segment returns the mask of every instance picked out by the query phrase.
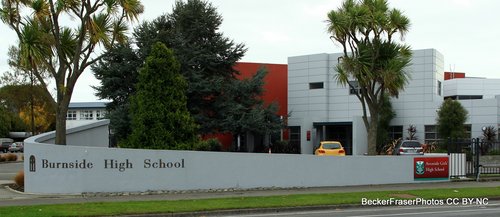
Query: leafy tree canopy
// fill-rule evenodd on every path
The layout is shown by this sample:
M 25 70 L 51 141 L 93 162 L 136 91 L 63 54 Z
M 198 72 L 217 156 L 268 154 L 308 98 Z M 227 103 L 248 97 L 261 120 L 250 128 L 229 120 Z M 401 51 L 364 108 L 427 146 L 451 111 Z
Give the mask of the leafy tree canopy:
M 37 85 L 33 86 L 24 84 L 25 85 L 7 85 L 1 88 L 0 89 L 0 100 L 5 109 L 17 117 L 12 120 L 20 118 L 21 123 L 14 125 L 17 131 L 32 131 L 25 126 L 31 126 L 31 111 L 32 113 L 31 104 L 33 102 L 34 127 L 35 133 L 40 133 L 55 129 L 55 109 L 50 101 L 52 100 L 50 95 L 46 94 L 44 87 Z
M 151 55 L 146 59 L 146 64 L 140 69 L 137 87 L 137 92 L 131 97 L 132 132 L 125 143 L 125 147 L 160 149 L 186 149 L 191 150 L 193 145 L 197 142 L 197 126 L 187 110 L 187 98 L 185 94 L 187 83 L 184 78 L 179 72 L 180 66 L 172 51 L 163 44 L 159 42 L 152 46 Z
M 224 110 L 220 106 L 225 103 L 232 103 L 222 96 L 233 82 L 237 73 L 232 67 L 242 58 L 246 50 L 243 44 L 237 44 L 225 37 L 218 29 L 222 22 L 222 17 L 211 3 L 199 0 L 188 0 L 187 2 L 177 1 L 171 14 L 161 16 L 151 22 L 146 22 L 135 31 L 136 40 L 140 56 L 147 56 L 151 45 L 158 41 L 163 43 L 173 50 L 181 65 L 181 72 L 189 84 L 187 91 L 188 101 L 188 108 L 195 119 L 200 125 L 202 132 L 209 133 L 224 128 L 220 125 Z
M 139 90 L 133 85 L 137 80 L 137 70 L 151 52 L 151 46 L 157 42 L 161 42 L 174 51 L 175 56 L 180 64 L 180 71 L 188 83 L 186 92 L 188 108 L 192 116 L 200 127 L 200 133 L 229 132 L 240 133 L 242 129 L 249 129 L 253 127 L 252 131 L 273 131 L 279 123 L 279 118 L 273 117 L 270 113 L 276 106 L 264 105 L 259 97 L 262 93 L 263 78 L 266 73 L 257 73 L 256 78 L 241 81 L 236 78 L 239 73 L 232 68 L 244 54 L 246 50 L 243 44 L 238 44 L 224 36 L 218 29 L 223 20 L 212 4 L 199 0 L 189 0 L 185 2 L 177 1 L 172 12 L 159 17 L 150 22 L 145 22 L 136 29 L 134 34 L 137 50 L 132 50 L 129 45 L 125 48 L 113 48 L 107 52 L 110 54 L 92 68 L 94 72 L 101 82 L 101 86 L 97 88 L 99 97 L 114 100 L 110 112 L 111 124 L 115 126 L 114 130 L 118 137 L 125 135 L 131 130 L 128 123 L 129 117 L 124 114 L 129 106 L 127 102 L 130 94 Z M 235 115 L 236 111 L 240 112 L 254 112 L 244 116 L 254 118 L 241 118 L 242 113 Z M 266 119 L 269 122 L 264 121 L 258 128 L 255 123 L 248 123 Z M 250 98 L 243 100 L 244 96 Z
M 442 139 L 450 138 L 454 139 L 461 138 L 465 135 L 465 129 L 464 125 L 467 120 L 468 113 L 466 109 L 462 106 L 460 102 L 450 99 L 444 100 L 438 111 L 437 124 L 437 129 L 439 134 Z
M 14 30 L 19 40 L 15 54 L 15 67 L 27 73 L 32 73 L 41 85 L 45 87 L 48 94 L 50 95 L 44 75 L 48 75 L 53 80 L 56 87 L 55 100 L 51 101 L 56 109 L 56 144 L 66 144 L 66 115 L 75 85 L 79 77 L 86 68 L 102 58 L 102 53 L 97 52 L 100 47 L 108 48 L 127 40 L 126 33 L 130 22 L 135 19 L 143 12 L 144 8 L 139 0 L 97 0 L 93 1 L 75 0 L 68 1 L 36 0 L 31 1 L 19 0 L 2 0 L 0 11 L 0 20 Z M 68 17 L 73 19 L 69 22 L 63 19 Z

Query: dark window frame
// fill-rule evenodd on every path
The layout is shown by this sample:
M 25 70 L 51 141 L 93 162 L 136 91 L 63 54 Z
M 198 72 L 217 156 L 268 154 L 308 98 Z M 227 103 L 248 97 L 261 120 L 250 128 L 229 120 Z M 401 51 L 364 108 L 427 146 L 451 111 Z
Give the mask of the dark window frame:
M 309 85 L 309 89 L 324 89 L 324 82 L 310 82 Z

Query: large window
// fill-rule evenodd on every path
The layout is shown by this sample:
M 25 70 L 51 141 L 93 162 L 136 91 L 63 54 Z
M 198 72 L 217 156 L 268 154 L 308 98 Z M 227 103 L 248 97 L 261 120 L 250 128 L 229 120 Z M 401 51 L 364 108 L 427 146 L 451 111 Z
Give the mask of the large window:
M 393 141 L 395 140 L 403 137 L 403 126 L 390 126 L 388 130 L 389 135 L 388 135 L 390 140 Z
M 437 130 L 437 126 L 435 125 L 425 125 L 425 142 L 426 144 L 430 144 L 434 142 L 438 142 L 439 140 L 439 136 Z
M 71 110 L 67 112 L 67 115 L 66 119 L 69 120 L 76 120 L 77 118 L 77 112 L 73 110 Z
M 425 143 L 430 144 L 428 143 L 436 142 L 441 139 L 443 139 L 444 138 L 440 138 L 438 133 L 437 130 L 437 126 L 435 125 L 425 125 Z M 465 139 L 470 139 L 471 137 L 471 125 L 469 124 L 465 124 L 464 127 L 465 133 L 463 137 Z
M 91 110 L 84 110 L 80 112 L 80 120 L 93 120 L 93 111 Z

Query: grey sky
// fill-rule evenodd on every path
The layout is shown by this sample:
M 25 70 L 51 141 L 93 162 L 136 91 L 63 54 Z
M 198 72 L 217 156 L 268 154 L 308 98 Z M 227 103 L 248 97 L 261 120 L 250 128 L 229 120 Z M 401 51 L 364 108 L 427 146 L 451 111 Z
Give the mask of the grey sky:
M 289 56 L 293 56 L 317 53 L 333 53 L 341 51 L 340 47 L 331 41 L 326 31 L 326 16 L 327 12 L 340 6 L 342 0 L 211 0 L 212 4 L 217 7 L 224 19 L 221 30 L 225 35 L 238 43 L 244 43 L 248 49 L 246 56 L 241 60 L 247 62 L 286 63 Z M 496 65 L 500 60 L 495 52 L 500 49 L 500 45 L 497 41 L 500 36 L 499 24 L 500 20 L 500 1 L 492 0 L 389 0 L 390 6 L 402 10 L 410 19 L 412 24 L 409 32 L 404 41 L 414 49 L 435 48 L 445 56 L 445 71 L 453 71 L 466 72 L 468 76 L 477 77 L 500 78 L 500 73 L 497 73 Z M 75 102 L 98 100 L 89 86 L 99 83 L 88 70 L 82 76 L 78 83 L 72 99 Z M 141 16 L 141 20 L 151 20 L 162 14 L 170 12 L 175 0 L 142 0 L 145 7 L 145 13 Z M 9 45 L 15 44 L 17 40 L 13 32 L 5 24 L 0 24 L 0 31 L 2 35 L 0 42 L 0 72 L 8 71 L 7 60 L 7 50 Z

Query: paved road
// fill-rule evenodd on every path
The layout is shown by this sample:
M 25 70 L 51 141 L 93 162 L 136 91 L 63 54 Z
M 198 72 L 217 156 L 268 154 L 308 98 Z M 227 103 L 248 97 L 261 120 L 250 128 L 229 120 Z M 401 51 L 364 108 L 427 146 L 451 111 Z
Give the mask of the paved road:
M 12 180 L 18 172 L 22 170 L 23 168 L 23 162 L 17 162 L 13 163 L 9 162 L 10 163 L 1 163 L 0 166 L 0 180 Z
M 322 210 L 310 211 L 290 212 L 268 213 L 233 215 L 225 215 L 227 217 L 283 217 L 328 217 L 332 216 L 345 217 L 389 217 L 394 216 L 417 217 L 431 216 L 438 217 L 450 217 L 471 216 L 492 217 L 496 217 L 500 216 L 500 204 L 496 203 L 489 203 L 488 205 L 482 206 L 426 206 L 404 207 L 365 207 L 341 209 Z M 223 215 L 217 215 L 220 216 L 225 216 Z
M 236 191 L 218 192 L 214 193 L 200 192 L 196 192 L 176 194 L 138 195 L 112 196 L 96 196 L 88 197 L 81 195 L 51 195 L 29 194 L 21 194 L 10 191 L 0 187 L 0 206 L 36 205 L 37 204 L 58 204 L 73 203 L 96 202 L 129 201 L 173 200 L 199 199 L 214 198 L 241 197 L 284 195 L 299 194 L 333 193 L 348 192 L 390 191 L 421 189 L 446 188 L 486 187 L 495 187 L 500 186 L 500 181 L 492 181 L 490 182 L 447 182 L 431 183 L 409 184 L 372 185 L 364 186 L 325 187 L 317 188 L 286 189 L 270 190 Z

